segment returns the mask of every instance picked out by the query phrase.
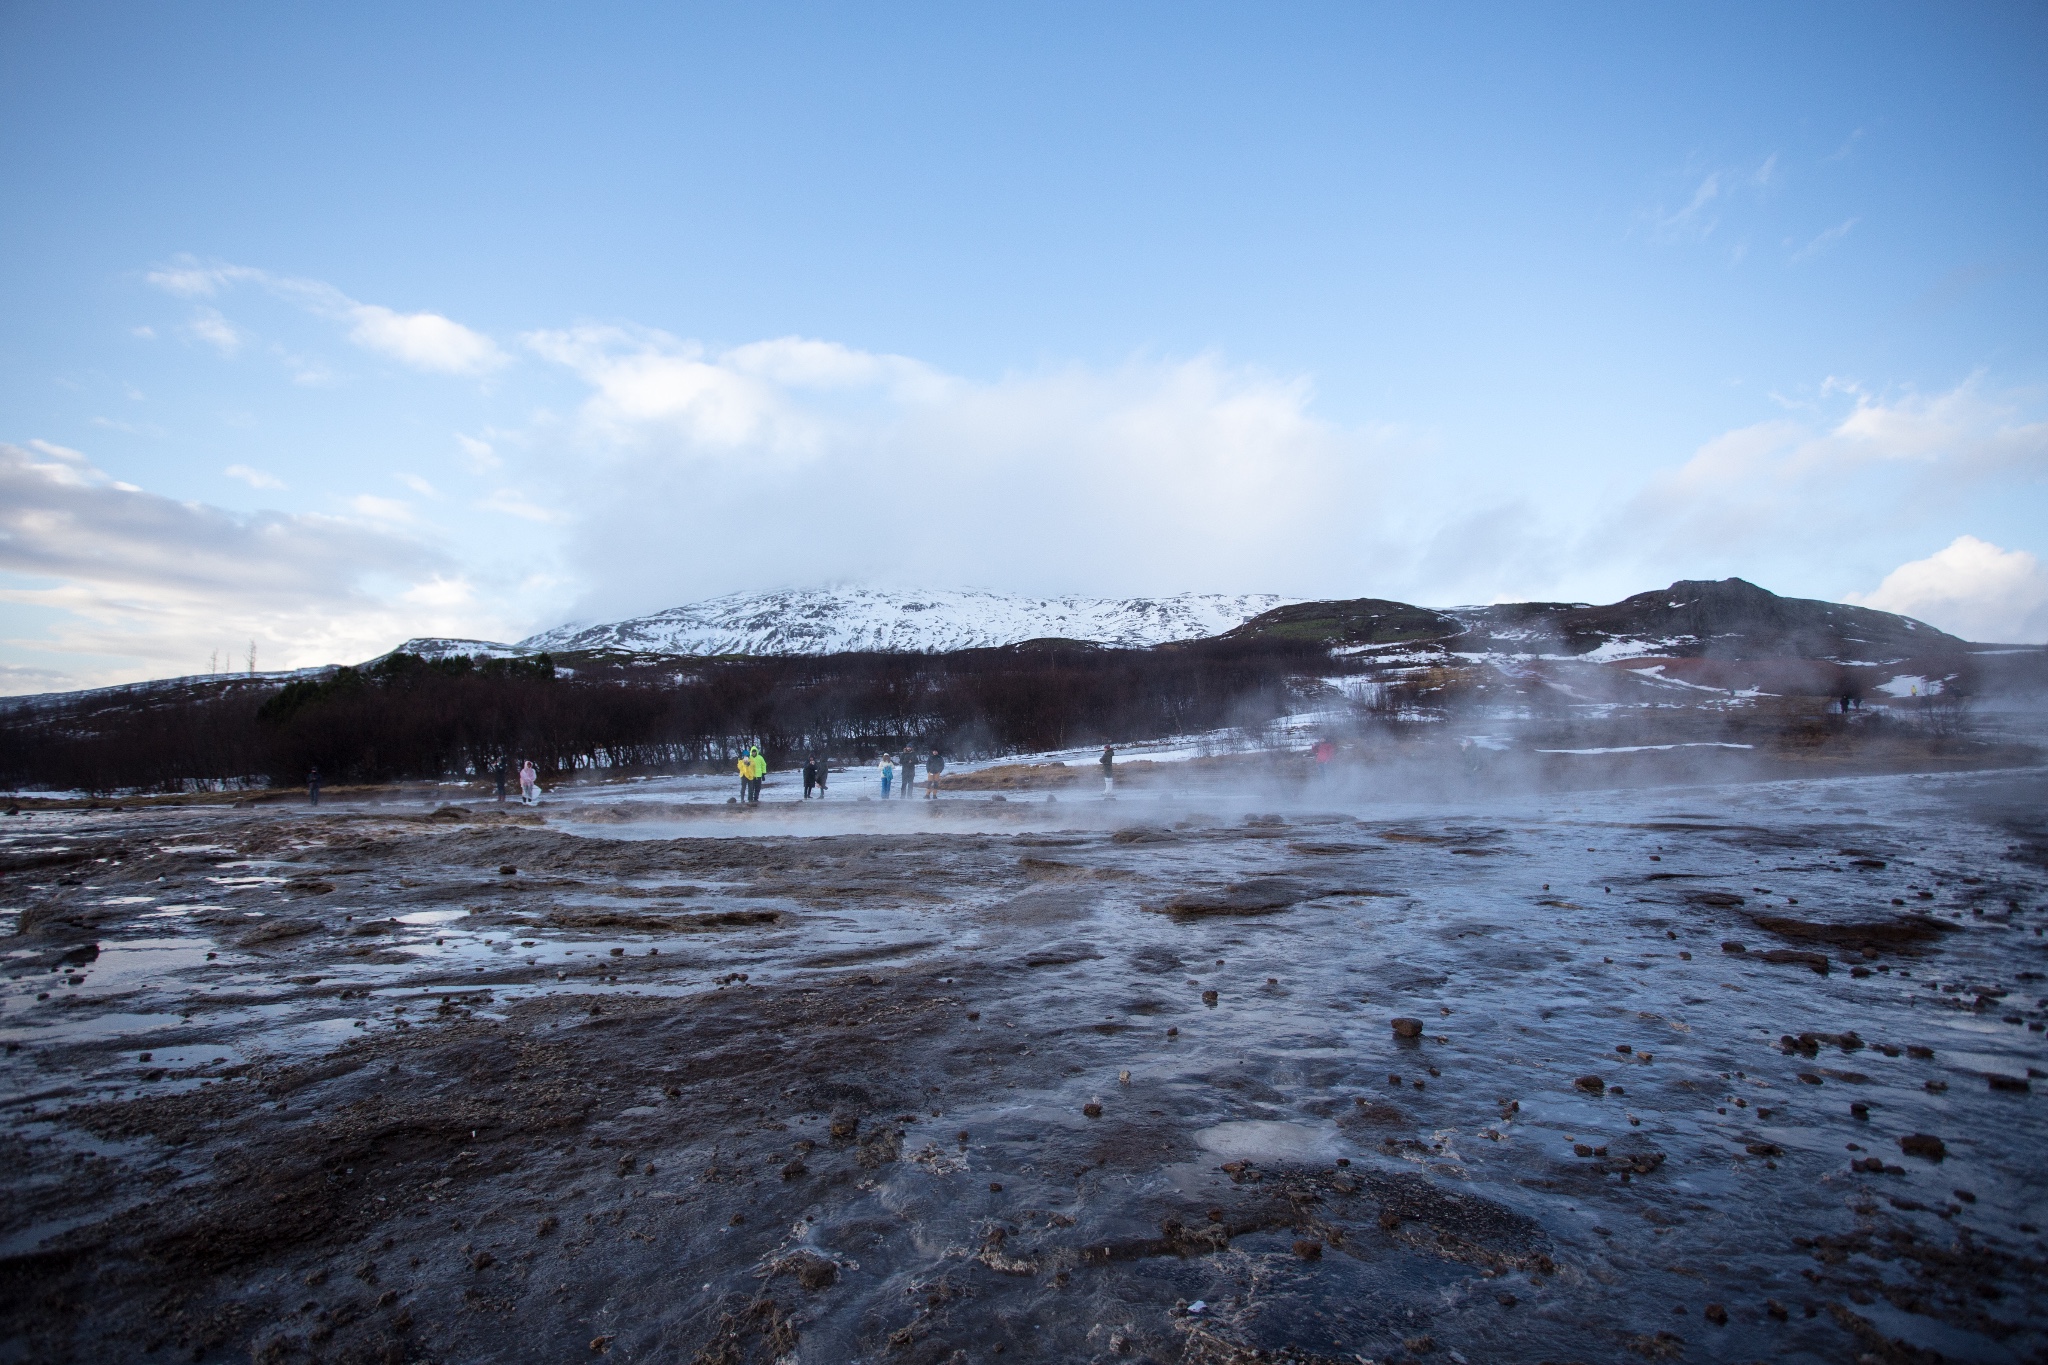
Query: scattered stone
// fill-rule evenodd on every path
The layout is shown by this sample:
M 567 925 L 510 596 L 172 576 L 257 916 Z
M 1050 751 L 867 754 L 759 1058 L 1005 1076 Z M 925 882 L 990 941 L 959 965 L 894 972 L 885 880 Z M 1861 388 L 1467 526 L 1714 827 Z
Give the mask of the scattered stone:
M 1573 1083 L 1574 1087 L 1583 1092 L 1596 1096 L 1604 1094 L 1607 1088 L 1603 1078 L 1597 1075 L 1585 1075 L 1575 1079 Z
M 1423 1027 L 1421 1021 L 1417 1019 L 1404 1017 L 1396 1017 L 1391 1022 L 1392 1031 L 1396 1037 L 1412 1039 L 1420 1036 Z
M 1320 1260 L 1323 1252 L 1323 1242 L 1312 1239 L 1296 1239 L 1293 1244 L 1293 1252 L 1299 1258 L 1306 1261 Z
M 1926 1134 L 1910 1134 L 1898 1138 L 1898 1145 L 1905 1154 L 1938 1162 L 1944 1159 L 1946 1155 L 1945 1143 L 1938 1137 Z
M 2031 1088 L 2030 1083 L 2027 1079 L 1993 1073 L 1986 1076 L 1989 1089 L 1993 1091 L 2019 1093 L 2030 1092 Z
M 1741 954 L 1747 952 L 1746 945 L 1740 941 L 1722 941 L 1721 946 L 1722 952 L 1730 954 Z
M 516 865 L 507 864 L 500 866 L 498 870 L 500 875 L 510 876 L 518 874 Z
M 1082 1105 L 1082 1111 L 1085 1116 L 1092 1119 L 1102 1117 L 1103 1107 L 1099 1102 L 1091 1101 Z
M 1709 1323 L 1716 1325 L 1726 1325 L 1728 1321 L 1728 1314 L 1726 1309 L 1723 1305 L 1716 1303 L 1707 1305 L 1703 1315 Z
M 542 1217 L 537 1226 L 537 1235 L 546 1236 L 554 1232 L 559 1226 L 559 1219 L 554 1215 L 550 1214 Z
M 1759 1141 L 1747 1144 L 1745 1149 L 1750 1155 L 1764 1157 L 1775 1157 L 1783 1155 L 1783 1148 L 1777 1144 Z

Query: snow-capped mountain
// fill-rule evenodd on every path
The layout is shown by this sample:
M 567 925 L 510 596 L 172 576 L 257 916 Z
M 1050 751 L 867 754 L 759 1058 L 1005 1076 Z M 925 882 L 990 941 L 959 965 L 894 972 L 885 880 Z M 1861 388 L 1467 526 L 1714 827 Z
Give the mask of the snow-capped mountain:
M 1214 636 L 1293 599 L 1267 594 L 1181 594 L 1159 598 L 1103 599 L 1083 597 L 1037 598 L 977 590 L 908 592 L 852 588 L 734 594 L 623 621 L 560 626 L 519 642 L 527 650 L 614 650 L 690 655 L 798 655 L 859 651 L 926 652 L 1006 645 L 1037 638 L 1058 637 L 1129 647 Z

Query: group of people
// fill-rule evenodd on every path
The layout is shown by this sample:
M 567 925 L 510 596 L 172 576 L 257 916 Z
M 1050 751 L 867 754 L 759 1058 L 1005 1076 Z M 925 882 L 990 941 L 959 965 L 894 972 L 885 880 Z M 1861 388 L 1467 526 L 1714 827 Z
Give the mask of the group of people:
M 890 799 L 894 788 L 903 799 L 914 795 L 919 756 L 907 745 L 900 753 L 882 755 L 879 765 L 879 782 L 882 799 Z M 736 762 L 742 788 L 737 799 L 740 804 L 758 804 L 763 780 L 769 768 L 758 744 L 751 744 Z M 821 755 L 814 754 L 805 760 L 801 769 L 804 799 L 824 799 L 828 788 L 829 765 Z M 921 760 L 926 773 L 925 794 L 928 800 L 937 794 L 932 781 L 943 774 L 947 762 L 942 752 L 935 747 Z
M 883 799 L 890 799 L 892 785 L 900 771 L 901 777 L 901 798 L 908 799 L 914 795 L 918 758 L 914 750 L 906 746 L 899 754 L 884 754 L 879 761 L 880 794 Z M 925 794 L 928 800 L 936 797 L 936 789 L 932 780 L 942 776 L 946 763 L 944 755 L 934 747 L 924 761 L 927 777 Z

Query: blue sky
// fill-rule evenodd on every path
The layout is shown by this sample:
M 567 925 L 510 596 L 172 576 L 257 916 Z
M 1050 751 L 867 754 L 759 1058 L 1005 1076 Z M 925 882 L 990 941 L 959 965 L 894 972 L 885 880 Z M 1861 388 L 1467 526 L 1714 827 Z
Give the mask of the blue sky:
M 2039 5 L 971 7 L 528 6 L 0 5 L 0 478 L 0 689 L 17 692 L 201 670 L 255 641 L 263 668 L 361 658 L 423 633 L 501 637 L 738 590 L 844 582 L 1106 594 L 1220 590 L 1458 602 L 1537 597 L 1604 600 L 1683 577 L 1746 576 L 1778 591 L 1903 609 L 1978 638 L 2048 639 L 2048 343 L 2043 334 L 2048 15 Z

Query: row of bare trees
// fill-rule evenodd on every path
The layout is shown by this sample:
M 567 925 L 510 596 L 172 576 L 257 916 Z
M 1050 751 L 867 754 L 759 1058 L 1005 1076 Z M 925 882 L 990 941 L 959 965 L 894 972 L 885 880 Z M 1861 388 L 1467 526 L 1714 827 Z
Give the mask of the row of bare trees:
M 155 791 L 241 778 L 293 785 L 316 766 L 329 783 L 472 775 L 529 758 L 549 773 L 592 768 L 665 772 L 729 762 L 747 742 L 759 742 L 777 765 L 814 753 L 855 761 L 910 743 L 964 757 L 1041 750 L 1261 723 L 1284 709 L 1289 678 L 1329 666 L 1323 650 L 1290 645 L 1200 645 L 1127 650 L 1044 642 L 939 655 L 853 654 L 820 657 L 612 662 L 578 659 L 570 676 L 547 660 L 430 660 L 408 654 L 286 685 L 234 678 L 49 702 L 0 717 L 0 783 L 16 788 Z

